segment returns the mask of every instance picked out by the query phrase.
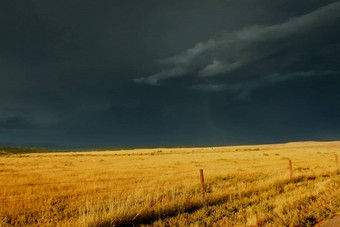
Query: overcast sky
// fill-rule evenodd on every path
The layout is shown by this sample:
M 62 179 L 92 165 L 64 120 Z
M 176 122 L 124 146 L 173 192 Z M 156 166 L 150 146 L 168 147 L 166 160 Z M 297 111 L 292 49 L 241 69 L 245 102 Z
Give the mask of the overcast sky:
M 78 148 L 95 147 L 136 147 L 251 144 L 309 140 L 340 140 L 340 1 L 322 0 L 299 1 L 293 0 L 232 0 L 192 1 L 174 0 L 170 1 L 90 0 L 27 0 L 21 1 L 5 0 L 0 2 L 0 145 L 27 145 Z

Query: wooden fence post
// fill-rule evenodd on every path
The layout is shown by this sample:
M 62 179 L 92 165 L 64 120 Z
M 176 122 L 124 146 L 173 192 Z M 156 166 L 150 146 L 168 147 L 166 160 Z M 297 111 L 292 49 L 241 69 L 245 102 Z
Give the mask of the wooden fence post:
M 338 156 L 336 153 L 335 155 L 336 169 L 338 172 L 339 170 L 339 165 Z
M 205 193 L 204 180 L 203 169 L 200 169 L 200 179 L 202 194 L 204 200 L 205 197 Z
M 292 178 L 293 174 L 292 162 L 293 161 L 289 160 L 289 168 L 290 174 L 290 178 Z

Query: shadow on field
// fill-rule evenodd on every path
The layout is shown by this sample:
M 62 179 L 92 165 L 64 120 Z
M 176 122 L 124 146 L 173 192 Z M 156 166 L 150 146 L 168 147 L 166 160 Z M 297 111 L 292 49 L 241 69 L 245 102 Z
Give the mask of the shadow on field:
M 184 205 L 185 208 L 174 207 L 173 209 L 167 209 L 165 212 L 164 210 L 160 212 L 150 211 L 149 213 L 145 213 L 141 216 L 138 216 L 133 219 L 120 220 L 119 222 L 115 223 L 116 222 L 107 221 L 95 224 L 98 226 L 102 227 L 111 226 L 138 226 L 144 224 L 151 224 L 156 221 L 161 219 L 173 217 L 183 213 L 192 213 L 206 206 L 211 206 L 224 204 L 229 202 L 231 198 L 251 197 L 265 192 L 268 198 L 277 196 L 282 193 L 286 193 L 289 191 L 294 190 L 295 187 L 286 187 L 290 185 L 293 186 L 298 183 L 300 183 L 299 185 L 304 182 L 307 183 L 316 180 L 316 176 L 310 175 L 312 176 L 300 176 L 294 177 L 290 179 L 281 180 L 277 181 L 266 187 L 259 189 L 254 189 L 246 192 L 240 193 L 235 193 L 222 196 L 224 197 L 213 198 L 208 195 L 205 201 L 194 203 Z M 336 172 L 318 176 L 318 178 L 326 178 L 340 173 Z M 268 192 L 270 188 L 270 194 Z

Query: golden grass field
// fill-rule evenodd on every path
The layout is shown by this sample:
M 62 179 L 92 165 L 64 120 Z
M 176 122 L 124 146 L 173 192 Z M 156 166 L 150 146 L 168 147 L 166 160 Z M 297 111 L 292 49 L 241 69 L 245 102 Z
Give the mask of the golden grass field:
M 336 169 L 335 154 L 340 155 L 340 142 L 302 142 L 273 145 L 237 146 L 206 148 L 168 148 L 107 151 L 22 154 L 7 154 L 3 150 L 0 159 L 0 226 L 134 226 L 308 226 L 312 226 L 328 218 L 333 214 L 340 211 L 340 174 Z M 204 169 L 206 196 L 203 200 L 200 186 L 199 169 Z M 288 159 L 292 160 L 294 172 L 293 178 L 289 176 Z

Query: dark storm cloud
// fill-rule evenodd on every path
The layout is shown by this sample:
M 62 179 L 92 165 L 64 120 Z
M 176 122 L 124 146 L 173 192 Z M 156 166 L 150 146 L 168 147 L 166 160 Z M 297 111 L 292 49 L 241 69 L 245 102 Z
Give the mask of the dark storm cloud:
M 292 44 L 286 44 L 283 42 L 293 36 L 303 35 L 298 39 L 304 39 L 309 46 L 311 43 L 308 39 L 310 33 L 331 23 L 338 22 L 340 15 L 340 2 L 335 2 L 302 16 L 290 19 L 283 23 L 266 26 L 262 26 L 258 25 L 244 28 L 233 32 L 222 35 L 222 37 L 211 38 L 206 42 L 199 42 L 193 47 L 180 54 L 162 60 L 161 63 L 175 65 L 171 69 L 159 72 L 150 76 L 135 79 L 135 82 L 141 82 L 153 85 L 159 85 L 160 81 L 171 78 L 184 76 L 190 74 L 194 74 L 200 77 L 205 77 L 228 73 L 242 67 L 246 67 L 248 64 L 273 54 L 285 48 L 289 48 L 292 53 L 294 51 L 296 40 L 291 40 Z
M 335 71 L 310 71 L 306 72 L 294 72 L 286 74 L 282 74 L 276 73 L 265 77 L 249 79 L 250 80 L 242 82 L 237 83 L 227 84 L 212 84 L 214 83 L 193 85 L 191 88 L 198 91 L 205 92 L 227 91 L 227 92 L 235 97 L 240 99 L 249 98 L 250 93 L 257 89 L 273 85 L 277 83 L 283 82 L 289 80 L 297 79 L 307 77 L 320 76 L 339 75 L 340 73 Z
M 269 0 L 191 1 L 93 1 L 87 0 L 65 1 L 47 1 L 43 0 L 11 1 L 0 2 L 0 143 L 17 144 L 51 144 L 69 147 L 88 146 L 146 146 L 226 144 L 282 141 L 286 140 L 339 138 L 340 121 L 336 117 L 340 109 L 339 102 L 340 42 L 339 1 L 329 0 L 321 1 Z

